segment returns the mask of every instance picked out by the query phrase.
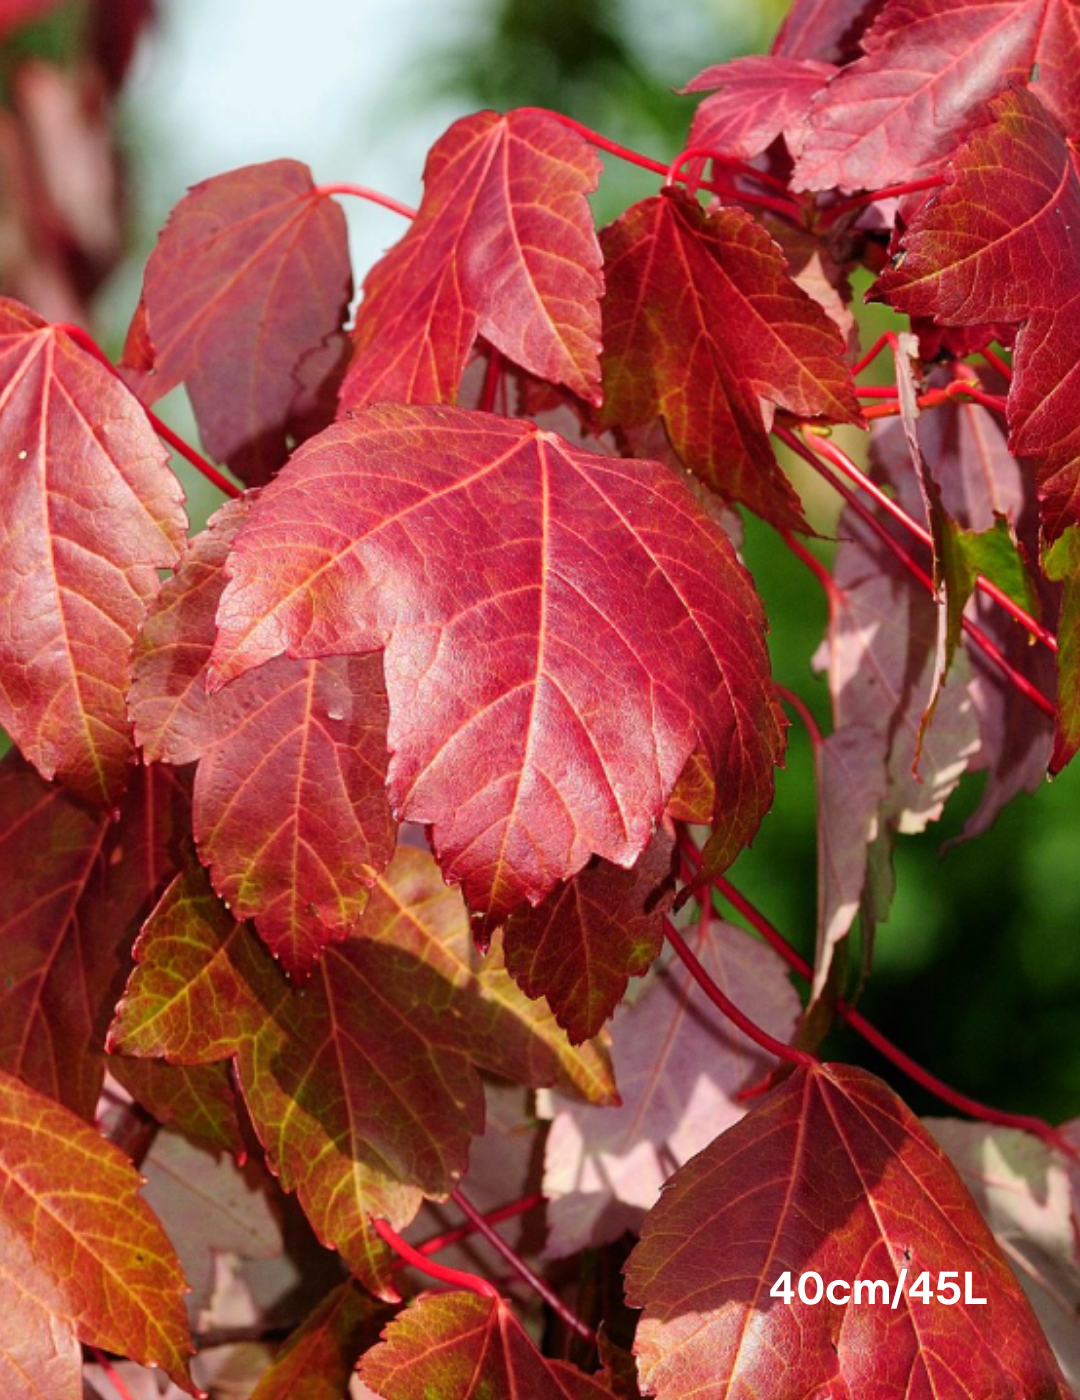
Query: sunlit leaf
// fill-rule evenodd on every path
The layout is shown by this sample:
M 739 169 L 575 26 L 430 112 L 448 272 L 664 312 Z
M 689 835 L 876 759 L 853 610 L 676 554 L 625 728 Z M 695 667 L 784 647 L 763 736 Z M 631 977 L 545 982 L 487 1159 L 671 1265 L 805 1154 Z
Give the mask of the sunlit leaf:
M 368 273 L 354 331 L 355 351 L 341 393 L 343 410 L 383 400 L 425 403 L 453 401 L 471 349 L 478 335 L 520 367 L 544 379 L 563 384 L 587 400 L 599 401 L 599 298 L 603 287 L 600 253 L 586 196 L 596 187 L 600 163 L 583 138 L 547 113 L 524 109 L 501 116 L 487 111 L 456 121 L 431 150 L 425 171 L 425 196 L 408 234 Z
M 332 200 L 319 195 L 307 166 L 290 159 L 243 167 L 197 184 L 175 207 L 147 264 L 141 304 L 124 352 L 129 382 L 145 403 L 153 403 L 181 382 L 186 384 L 205 448 L 250 484 L 264 483 L 286 459 L 298 419 L 310 411 L 309 367 L 317 355 L 329 356 L 325 369 L 330 373 L 353 289 L 343 210 Z
M 888 1087 L 864 1071 L 843 1065 L 800 1069 L 677 1173 L 649 1217 L 627 1268 L 628 1300 L 645 1309 L 634 1344 L 645 1389 L 662 1400 L 687 1396 L 789 1400 L 793 1394 L 853 1394 L 864 1400 L 907 1400 L 935 1394 L 965 1400 L 1026 1396 L 1067 1400 L 1069 1393 L 1025 1296 L 958 1176 L 941 1149 Z M 803 1270 L 830 1281 L 882 1280 L 889 1303 L 781 1301 L 769 1291 L 786 1270 L 795 1289 Z M 925 1271 L 936 1294 L 942 1270 L 955 1271 L 961 1279 L 959 1302 L 924 1302 L 907 1291 Z M 968 1273 L 974 1297 L 988 1300 L 978 1306 L 963 1301 Z
M 304 658 L 385 647 L 384 666 L 390 705 L 389 798 L 399 817 L 428 824 L 446 879 L 461 882 L 469 904 L 493 925 L 526 901 L 534 904 L 596 854 L 626 867 L 643 851 L 689 756 L 700 746 L 717 779 L 717 823 L 723 828 L 728 861 L 752 835 L 769 804 L 781 737 L 755 595 L 725 536 L 671 471 L 657 462 L 618 459 L 585 452 L 526 422 L 455 409 L 383 406 L 352 416 L 304 446 L 255 505 L 230 557 L 211 684 L 219 685 L 283 652 Z
M 124 703 L 132 643 L 159 586 L 157 570 L 174 564 L 186 527 L 181 487 L 166 465 L 167 457 L 137 400 L 90 353 L 17 302 L 0 298 L 0 724 L 45 778 L 56 776 L 81 797 L 97 804 L 114 805 L 124 790 L 134 752 Z

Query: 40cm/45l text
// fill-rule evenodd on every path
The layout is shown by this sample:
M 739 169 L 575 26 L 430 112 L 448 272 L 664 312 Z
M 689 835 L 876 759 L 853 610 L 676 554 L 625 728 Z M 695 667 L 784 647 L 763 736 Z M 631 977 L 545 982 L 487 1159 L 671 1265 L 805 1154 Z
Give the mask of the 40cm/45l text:
M 962 1301 L 965 1305 L 985 1305 L 988 1299 L 974 1295 L 971 1271 L 964 1271 L 962 1291 L 959 1271 L 939 1271 L 935 1287 L 930 1271 L 923 1271 L 906 1287 L 909 1271 L 906 1267 L 901 1269 L 893 1285 L 882 1279 L 832 1280 L 826 1283 L 816 1271 L 805 1271 L 798 1274 L 796 1283 L 792 1284 L 792 1270 L 784 1271 L 770 1288 L 770 1295 L 789 1305 L 797 1298 L 803 1304 L 812 1306 L 824 1301 L 834 1304 L 877 1304 L 896 1309 L 902 1297 L 928 1304 L 934 1302 L 950 1307 Z

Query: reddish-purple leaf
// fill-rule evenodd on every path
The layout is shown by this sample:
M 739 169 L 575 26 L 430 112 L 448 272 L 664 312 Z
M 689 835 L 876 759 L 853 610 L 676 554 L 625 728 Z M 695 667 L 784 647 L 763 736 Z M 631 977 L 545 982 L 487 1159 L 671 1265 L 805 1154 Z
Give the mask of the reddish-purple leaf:
M 772 46 L 772 53 L 790 58 L 811 59 L 832 63 L 846 63 L 859 53 L 858 41 L 884 5 L 885 0 L 794 0 Z
M 1076 295 L 1080 266 L 1073 230 L 1080 227 L 1080 185 L 1073 152 L 1035 96 L 1020 88 L 994 102 L 995 124 L 976 133 L 955 157 L 943 192 L 924 206 L 905 236 L 903 252 L 877 284 L 874 294 L 909 314 L 934 317 L 940 323 L 962 325 L 996 321 L 1022 324 L 1015 344 L 1014 375 L 1008 398 L 1011 451 L 1036 460 L 1043 532 L 1050 543 L 1071 523 L 1080 522 L 1080 430 L 1073 410 L 1080 377 L 1080 321 Z
M 349 1383 L 359 1355 L 377 1341 L 379 1325 L 387 1314 L 351 1279 L 335 1288 L 291 1335 L 251 1393 L 249 1400 L 338 1400 L 349 1391 Z
M 186 791 L 172 772 L 155 767 L 137 770 L 117 823 L 83 808 L 60 787 L 46 784 L 12 751 L 0 765 L 0 903 L 0 1067 L 89 1119 L 94 1118 L 105 1062 L 101 1049 L 111 1006 L 122 987 L 122 962 L 138 924 L 175 869 L 176 845 L 190 819 Z
M 365 1354 L 359 1368 L 361 1379 L 385 1400 L 483 1400 L 518 1396 L 532 1400 L 611 1400 L 612 1393 L 600 1378 L 588 1377 L 566 1363 L 546 1361 L 503 1300 L 461 1292 L 423 1295 L 386 1327 L 382 1343 Z
M 1080 1269 L 1067 1161 L 1029 1133 L 954 1119 L 924 1119 L 924 1124 L 952 1160 L 1024 1289 L 1073 1390 L 1080 1382 Z
M 612 1028 L 614 1062 L 623 1103 L 615 1108 L 584 1105 L 550 1095 L 554 1119 L 546 1144 L 543 1190 L 548 1200 L 548 1253 L 559 1257 L 612 1241 L 627 1229 L 636 1231 L 674 1168 L 685 1162 L 746 1111 L 736 1098 L 737 1091 L 760 1082 L 772 1067 L 759 1048 L 709 1007 L 683 964 L 667 965 L 634 1003 L 618 1009 Z M 711 976 L 755 1023 L 783 1042 L 793 1035 L 800 1008 L 799 999 L 778 956 L 740 929 L 716 921 L 694 941 L 695 952 Z
M 675 474 L 659 463 L 590 454 L 527 422 L 459 410 L 385 405 L 345 420 L 303 447 L 255 505 L 230 557 L 211 683 L 220 685 L 284 651 L 303 658 L 384 648 L 390 709 L 389 797 L 398 817 L 429 824 L 446 879 L 462 882 L 469 904 L 495 923 L 526 901 L 534 904 L 596 854 L 628 867 L 644 849 L 689 756 L 700 747 L 718 781 L 717 815 L 729 860 L 753 834 L 772 797 L 772 769 L 782 743 L 755 594 L 727 539 Z
M 857 723 L 836 729 L 820 745 L 815 754 L 817 774 L 818 849 L 817 930 L 811 998 L 818 998 L 826 986 L 835 946 L 848 934 L 860 904 L 867 875 L 867 850 L 878 836 L 879 814 L 887 793 L 887 781 L 876 730 L 865 724 Z
M 711 92 L 700 104 L 692 122 L 686 146 L 707 148 L 748 161 L 763 153 L 780 134 L 784 136 L 789 150 L 797 151 L 813 97 L 836 71 L 831 64 L 775 55 L 751 55 L 707 68 L 689 83 L 683 92 Z
M 258 1160 L 241 1164 L 217 1150 L 195 1145 L 176 1132 L 165 1131 L 157 1133 L 141 1166 L 145 1181 L 144 1197 L 162 1223 L 177 1252 L 191 1291 L 186 1304 L 193 1323 L 211 1306 L 215 1285 L 215 1254 L 233 1254 L 248 1260 L 277 1258 L 285 1251 L 282 1228 L 273 1198 L 279 1194 L 271 1176 Z
M 745 211 L 728 207 L 707 215 L 689 195 L 671 189 L 634 206 L 601 235 L 609 287 L 604 302 L 604 423 L 626 429 L 641 428 L 661 418 L 679 458 L 708 485 L 780 527 L 805 528 L 800 501 L 773 457 L 764 402 L 806 418 L 854 422 L 861 420 L 841 337 L 825 313 L 789 276 L 782 253 L 766 231 Z
M 487 111 L 459 120 L 436 142 L 427 159 L 424 200 L 409 232 L 368 274 L 354 330 L 355 351 L 341 393 L 343 411 L 382 400 L 425 403 L 453 401 L 471 349 L 478 335 L 519 366 L 545 380 L 560 383 L 591 402 L 599 402 L 601 258 L 586 197 L 597 185 L 601 164 L 583 138 L 548 113 L 525 109 L 501 116 Z
M 645 1389 L 663 1400 L 694 1394 L 702 1400 L 790 1400 L 793 1395 L 851 1395 L 866 1400 L 907 1400 L 934 1395 L 980 1400 L 1028 1397 L 1068 1400 L 1069 1393 L 1024 1294 L 952 1165 L 907 1108 L 883 1083 L 861 1070 L 842 1065 L 797 1070 L 743 1119 L 677 1172 L 649 1217 L 627 1268 L 628 1298 L 645 1309 L 634 1344 Z M 890 1303 L 804 1303 L 797 1292 L 787 1305 L 770 1296 L 770 1288 L 789 1270 L 793 1289 L 806 1269 L 828 1281 L 882 1280 Z M 925 1271 L 935 1292 L 941 1270 L 956 1271 L 986 1305 L 924 1303 L 908 1291 Z
M 134 752 L 125 707 L 132 643 L 158 587 L 158 569 L 174 565 L 186 528 L 182 492 L 140 404 L 89 352 L 15 301 L 0 302 L 0 724 L 45 778 L 56 776 L 83 798 L 98 804 L 114 804 L 124 790 Z
M 663 946 L 663 916 L 673 897 L 674 836 L 669 826 L 662 826 L 632 869 L 625 870 L 596 858 L 568 883 L 556 888 L 541 905 L 512 916 L 505 929 L 504 950 L 508 971 L 529 997 L 545 999 L 575 1044 L 596 1034 L 621 1000 L 630 977 L 644 975 Z
M 555 1053 L 553 1023 L 532 1009 L 504 972 L 472 972 L 462 956 L 468 948 L 468 921 L 459 896 L 442 888 L 433 860 L 419 852 L 406 852 L 382 882 L 358 934 L 326 950 L 304 992 L 294 991 L 247 927 L 235 923 L 197 869 L 174 882 L 139 937 L 136 968 L 110 1034 L 111 1049 L 197 1064 L 233 1057 L 252 1120 L 285 1189 L 297 1191 L 319 1237 L 335 1246 L 366 1285 L 392 1298 L 387 1256 L 368 1218 L 382 1215 L 399 1229 L 413 1219 L 423 1194 L 445 1195 L 465 1169 L 469 1138 L 483 1126 L 483 1100 L 474 1064 L 536 1084 L 559 1082 L 602 1097 L 603 1058 L 592 1047 Z
M 83 1341 L 165 1369 L 179 1386 L 194 1395 L 186 1365 L 191 1349 L 183 1301 L 184 1277 L 172 1246 L 154 1215 L 137 1194 L 141 1179 L 121 1152 L 66 1109 L 0 1071 L 0 1274 L 13 1285 L 4 1289 L 5 1311 L 51 1314 L 51 1327 L 35 1331 L 12 1351 L 32 1378 L 42 1376 L 68 1326 Z M 17 1384 L 10 1394 L 32 1400 L 36 1391 Z M 13 1356 L 0 1356 L 0 1376 Z M 41 1390 L 49 1400 L 58 1392 Z M 0 1329 L 0 1346 L 9 1341 Z
M 841 72 L 815 103 L 794 178 L 796 189 L 877 189 L 924 175 L 939 165 L 987 114 L 987 102 L 1011 84 L 1032 82 L 1035 91 L 1069 134 L 1080 130 L 1080 12 L 1071 0 L 890 0 L 863 39 L 864 57 Z
M 280 658 L 253 671 L 212 697 L 205 692 L 205 670 L 215 636 L 214 615 L 226 580 L 222 565 L 246 513 L 246 502 L 232 502 L 216 515 L 205 532 L 192 541 L 178 571 L 165 586 L 139 641 L 131 706 L 137 735 L 150 753 L 179 763 L 199 758 L 194 794 L 194 834 L 217 890 L 239 919 L 254 917 L 261 936 L 289 974 L 304 980 L 324 945 L 344 937 L 363 911 L 371 884 L 393 854 L 396 830 L 385 795 L 387 706 L 379 654 L 300 662 Z
M 124 352 L 128 381 L 146 403 L 152 403 L 183 381 L 186 385 L 206 449 L 251 485 L 266 482 L 287 458 L 298 419 L 311 413 L 311 395 L 324 375 L 333 375 L 338 342 L 353 290 L 344 216 L 337 203 L 318 194 L 307 166 L 292 160 L 279 160 L 232 171 L 194 186 L 172 212 L 146 268 L 142 300 Z

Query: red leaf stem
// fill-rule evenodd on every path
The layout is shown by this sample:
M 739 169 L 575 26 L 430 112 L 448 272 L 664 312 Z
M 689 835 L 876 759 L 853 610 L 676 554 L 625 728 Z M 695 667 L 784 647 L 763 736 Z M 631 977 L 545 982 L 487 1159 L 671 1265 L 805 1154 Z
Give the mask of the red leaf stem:
M 142 406 L 152 427 L 159 436 L 227 496 L 237 498 L 242 494 L 241 490 L 226 478 L 223 474 L 187 443 L 146 406 Z M 88 333 L 76 325 L 69 323 L 57 323 L 56 329 L 64 332 L 84 350 L 91 354 L 117 378 L 123 381 L 116 368 Z
M 1012 366 L 1000 356 L 986 347 L 980 352 L 981 356 L 988 364 L 1005 378 L 1007 382 L 1011 383 L 1013 375 Z
M 794 692 L 777 683 L 776 688 L 782 699 L 798 716 L 807 732 L 815 753 L 819 750 L 824 741 L 821 730 L 815 718 L 803 700 Z
M 827 229 L 840 215 L 854 209 L 861 208 L 878 201 L 937 188 L 944 184 L 944 176 L 937 175 L 889 186 L 876 191 L 860 193 L 840 201 L 825 212 L 822 222 Z
M 89 1346 L 87 1349 L 92 1355 L 121 1400 L 134 1400 L 132 1393 L 122 1377 L 102 1350 L 95 1346 Z
M 832 475 L 823 463 L 816 463 L 815 467 L 866 525 L 873 530 L 902 566 L 934 597 L 935 593 L 932 579 L 915 561 L 847 485 Z M 1055 707 L 1026 676 L 1013 667 L 998 647 L 981 628 L 965 615 L 962 619 L 963 630 L 988 658 L 1022 694 L 1052 719 L 1056 714 Z M 806 448 L 806 460 L 810 460 L 815 455 Z M 777 435 L 783 435 L 785 430 L 780 429 Z
M 895 386 L 858 386 L 855 391 L 860 398 L 877 398 L 898 401 L 898 391 Z
M 833 443 L 823 439 L 818 439 L 814 450 L 865 491 L 902 526 L 928 547 L 932 548 L 931 534 L 915 521 L 893 500 L 862 472 L 849 456 Z M 1033 636 L 1056 653 L 1059 646 L 1055 634 L 1044 626 L 991 581 L 980 574 L 976 583 L 981 591 L 1000 606 Z M 777 434 L 790 446 L 785 430 L 780 429 Z
M 532 1288 L 566 1325 L 591 1344 L 596 1344 L 596 1335 L 581 1319 L 577 1317 L 501 1236 L 495 1230 L 489 1220 L 476 1209 L 458 1187 L 451 1194 L 451 1199 L 467 1218 L 475 1230 L 483 1236 L 521 1278 Z
M 945 388 L 931 391 L 918 397 L 916 401 L 920 409 L 930 409 L 952 401 L 961 394 L 993 411 L 1003 414 L 1007 411 L 1005 399 L 984 393 L 974 385 L 962 380 L 958 380 Z M 898 402 L 867 408 L 864 412 L 864 417 L 869 420 L 898 415 L 901 411 Z M 868 387 L 857 390 L 860 396 L 892 398 L 892 393 Z
M 995 1125 L 1027 1131 L 1079 1163 L 1080 1154 L 1056 1128 L 1037 1117 L 996 1109 L 957 1091 L 920 1065 L 890 1040 L 844 999 L 839 998 L 835 1004 L 840 1018 L 912 1080 L 944 1102 L 972 1118 Z M 807 981 L 812 981 L 813 972 L 810 966 L 756 907 L 722 875 L 712 878 L 712 885 L 752 926 L 792 969 Z M 680 848 L 694 864 L 700 864 L 700 854 L 687 834 L 680 839 Z
M 562 113 L 542 108 L 521 108 L 522 112 L 538 112 L 555 119 L 575 131 L 596 148 L 638 167 L 665 177 L 665 184 L 673 182 L 667 178 L 673 168 L 611 140 Z M 775 200 L 763 195 L 759 196 L 711 181 L 692 181 L 694 186 L 722 197 L 728 196 L 769 209 L 801 229 L 805 225 L 798 214 L 798 207 L 789 201 Z M 685 176 L 677 176 L 683 183 L 688 183 Z M 759 178 L 759 172 L 753 171 L 755 178 Z
M 336 182 L 315 187 L 312 197 L 327 197 L 335 195 L 344 195 L 357 197 L 387 209 L 411 220 L 416 217 L 417 211 L 411 207 L 379 191 L 362 185 L 346 182 Z
M 374 1220 L 373 1225 L 377 1233 L 402 1261 L 435 1280 L 475 1293 L 482 1297 L 499 1300 L 501 1295 L 492 1284 L 476 1275 L 444 1266 L 428 1258 L 402 1238 L 385 1220 Z
M 788 194 L 788 188 L 785 182 L 766 171 L 760 170 L 745 161 L 704 146 L 694 146 L 683 149 L 670 165 L 664 182 L 666 187 L 680 177 L 679 172 L 683 164 L 692 159 L 707 159 L 753 179 L 782 193 Z M 798 207 L 795 202 L 789 198 L 789 204 L 794 208 Z
M 667 938 L 685 966 L 704 993 L 727 1018 L 756 1044 L 773 1056 L 794 1066 L 810 1066 L 817 1063 L 815 1057 L 777 1040 L 749 1019 L 726 995 L 709 975 L 671 920 L 665 918 L 664 925 Z M 712 911 L 704 910 L 705 918 Z
M 837 585 L 832 575 L 822 562 L 805 546 L 799 538 L 789 531 L 781 530 L 781 537 L 791 552 L 812 571 L 819 580 L 831 608 L 837 596 Z
M 489 1212 L 485 1212 L 483 1218 L 490 1226 L 527 1212 L 545 1203 L 546 1198 L 538 1191 Z M 459 1243 L 474 1233 L 477 1228 L 470 1221 L 464 1224 L 426 1240 L 417 1246 L 418 1251 L 425 1256 L 429 1256 Z M 405 1267 L 405 1261 L 397 1260 L 393 1266 L 397 1268 Z
M 880 335 L 870 348 L 852 367 L 852 373 L 855 377 L 870 365 L 886 348 L 890 348 L 895 356 L 897 345 L 897 337 L 895 332 L 888 331 Z

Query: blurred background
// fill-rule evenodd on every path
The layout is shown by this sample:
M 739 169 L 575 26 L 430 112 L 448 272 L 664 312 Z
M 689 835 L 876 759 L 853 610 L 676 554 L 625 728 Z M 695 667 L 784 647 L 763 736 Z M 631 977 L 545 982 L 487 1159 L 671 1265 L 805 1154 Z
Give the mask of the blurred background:
M 778 0 L 486 0 L 304 0 L 0 0 L 0 288 L 52 319 L 80 321 L 115 355 L 137 300 L 143 263 L 169 210 L 194 181 L 252 162 L 288 155 L 309 163 L 318 182 L 356 180 L 415 204 L 425 152 L 452 119 L 483 106 L 539 105 L 558 108 L 621 142 L 666 161 L 681 149 L 693 102 L 673 91 L 707 65 L 767 46 L 787 5 Z M 874 970 L 861 1008 L 902 1046 L 953 1085 L 997 1105 L 1061 1120 L 1080 1115 L 1080 781 L 1074 766 L 1050 786 L 1013 802 L 987 837 L 940 853 L 977 802 L 982 777 L 966 777 L 938 826 L 920 838 L 901 838 L 896 858 L 898 890 L 890 920 L 879 930 Z M 732 877 L 804 951 L 812 951 L 815 910 L 815 830 L 812 762 L 805 734 L 795 727 L 775 809 Z M 745 552 L 771 616 L 775 671 L 827 723 L 826 689 L 809 666 L 826 622 L 824 603 L 771 530 L 748 521 Z M 354 200 L 346 201 L 357 280 L 402 230 L 397 216 Z M 595 208 L 602 223 L 656 187 L 656 178 L 609 159 Z M 828 1048 L 883 1073 L 920 1113 L 941 1108 L 870 1056 L 856 1036 L 837 1032 Z M 181 393 L 161 411 L 193 436 Z M 192 484 L 195 517 L 218 503 Z

